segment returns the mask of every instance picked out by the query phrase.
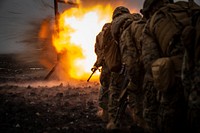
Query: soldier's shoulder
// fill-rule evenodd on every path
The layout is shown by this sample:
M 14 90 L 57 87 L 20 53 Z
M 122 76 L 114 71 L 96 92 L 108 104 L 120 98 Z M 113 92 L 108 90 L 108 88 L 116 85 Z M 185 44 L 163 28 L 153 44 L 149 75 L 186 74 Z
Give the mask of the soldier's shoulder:
M 142 17 L 142 15 L 138 13 L 134 13 L 130 14 L 130 15 L 134 21 L 137 21 L 141 19 Z
M 100 31 L 96 36 L 97 39 L 101 39 L 103 37 L 104 31 Z

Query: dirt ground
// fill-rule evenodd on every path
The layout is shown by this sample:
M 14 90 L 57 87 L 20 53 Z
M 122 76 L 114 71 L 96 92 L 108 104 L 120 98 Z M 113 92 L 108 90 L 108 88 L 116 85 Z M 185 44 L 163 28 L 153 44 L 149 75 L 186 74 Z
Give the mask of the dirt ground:
M 23 63 L 19 62 L 14 59 L 15 55 L 0 55 L 0 131 L 3 133 L 88 133 L 99 133 L 110 132 L 105 129 L 106 123 L 104 122 L 98 117 L 97 112 L 99 111 L 98 102 L 98 94 L 99 82 L 74 81 L 68 81 L 64 82 L 51 80 L 45 81 L 43 80 L 48 71 L 41 66 L 37 64 L 31 64 Z M 134 130 L 132 127 L 125 131 L 130 132 Z

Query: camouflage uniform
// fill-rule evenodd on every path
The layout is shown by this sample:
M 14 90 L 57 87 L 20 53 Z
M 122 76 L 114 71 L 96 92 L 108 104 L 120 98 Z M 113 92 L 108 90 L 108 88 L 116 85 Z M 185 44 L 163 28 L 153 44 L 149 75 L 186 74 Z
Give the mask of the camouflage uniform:
M 200 61 L 199 61 L 197 62 L 196 62 L 194 67 L 191 69 L 183 69 L 184 72 L 182 73 L 183 79 L 183 83 L 186 93 L 188 105 L 188 110 L 187 114 L 189 131 L 193 133 L 199 133 L 200 131 L 200 126 L 199 128 L 200 122 L 200 88 L 199 90 L 200 82 L 200 77 L 199 79 L 200 71 Z M 187 60 L 186 58 L 188 57 L 184 57 L 185 62 Z
M 141 53 L 140 49 L 141 47 L 139 43 L 139 38 L 144 21 L 141 20 L 141 15 L 137 13 L 130 14 L 130 13 L 126 8 L 122 7 L 117 7 L 113 14 L 113 19 L 111 29 L 112 34 L 115 40 L 118 44 L 120 49 L 121 61 L 123 65 L 120 72 L 112 72 L 112 79 L 110 88 L 109 111 L 111 122 L 113 118 L 114 119 L 116 120 L 116 125 L 122 123 L 118 123 L 120 120 L 121 115 L 123 114 L 126 108 L 126 99 L 124 99 L 119 103 L 120 97 L 124 92 L 128 99 L 127 99 L 130 106 L 133 112 L 132 113 L 134 120 L 137 124 L 144 124 L 140 121 L 142 121 L 142 114 L 140 114 L 142 111 L 142 104 L 141 106 L 142 102 L 141 103 L 142 97 L 142 90 L 137 88 L 141 88 L 142 80 L 142 69 L 140 62 L 139 57 Z M 124 105 L 123 108 L 118 108 L 119 104 L 120 104 Z M 116 112 L 120 110 L 121 110 L 120 114 L 116 114 Z M 120 116 L 115 119 L 116 115 Z M 111 127 L 108 123 L 108 128 Z M 137 39 L 136 37 L 138 37 L 138 41 Z
M 126 76 L 128 77 L 129 81 L 127 88 L 128 101 L 131 113 L 134 123 L 141 127 L 144 127 L 145 125 L 142 114 L 143 110 L 143 90 L 142 88 L 144 72 L 143 65 L 140 59 L 141 53 L 141 49 L 142 45 L 140 39 L 143 29 L 144 26 L 146 22 L 145 18 L 142 18 L 140 14 L 135 13 L 131 15 L 133 16 L 133 20 L 129 27 L 126 28 L 123 32 L 120 38 L 120 42 L 119 44 L 121 52 L 122 57 L 122 61 L 125 66 Z
M 143 113 L 143 117 L 147 125 L 146 125 L 145 129 L 148 132 L 152 133 L 157 132 L 157 123 L 158 107 L 158 103 L 156 98 L 157 92 L 157 91 L 153 84 L 153 80 L 150 68 L 148 67 L 152 66 L 150 64 L 152 59 L 155 58 L 155 59 L 159 57 L 159 53 L 158 52 L 154 47 L 152 48 L 151 49 L 149 45 L 154 46 L 150 43 L 154 41 L 149 39 L 152 39 L 146 35 L 145 35 L 143 36 L 142 37 L 142 45 L 143 43 L 142 50 L 142 60 L 144 65 L 145 71 L 144 81 L 143 84 L 144 94 Z M 146 31 L 148 29 L 145 29 L 145 33 Z M 153 44 L 155 45 L 154 42 Z
M 108 117 L 107 119 L 108 102 L 108 88 L 109 88 L 111 72 L 109 70 L 104 60 L 104 47 L 105 49 L 104 42 L 104 32 L 110 25 L 110 23 L 106 23 L 103 27 L 101 32 L 96 36 L 95 50 L 96 56 L 97 54 L 97 59 L 93 66 L 92 71 L 95 69 L 99 69 L 97 68 L 102 67 L 101 70 L 100 79 L 100 83 L 99 100 L 99 105 L 103 110 L 102 115 L 102 119 L 106 121 L 107 121 Z
M 200 34 L 199 30 L 200 26 L 200 7 L 194 3 L 193 2 L 193 6 L 195 6 L 196 10 L 195 14 L 192 17 L 192 27 L 188 27 L 187 31 L 190 32 L 189 35 L 185 36 L 185 38 L 182 38 L 185 48 L 184 59 L 183 57 L 182 77 L 183 84 L 185 91 L 185 95 L 188 105 L 188 113 L 187 111 L 188 121 L 189 131 L 195 133 L 199 133 L 200 131 L 200 105 L 200 76 L 199 78 L 200 72 L 200 63 L 199 59 L 200 47 L 199 48 L 200 40 Z
M 144 87 L 146 91 L 145 97 L 144 108 L 144 116 L 146 121 L 148 125 L 148 130 L 151 132 L 155 132 L 170 133 L 184 131 L 186 130 L 186 102 L 184 96 L 184 91 L 181 80 L 181 70 L 182 62 L 184 51 L 183 45 L 181 41 L 181 28 L 183 28 L 188 24 L 190 24 L 190 20 L 187 13 L 188 3 L 184 2 L 179 2 L 172 4 L 166 4 L 166 6 L 162 0 L 146 0 L 149 5 L 147 6 L 149 9 L 145 11 L 145 9 L 143 10 L 144 14 L 150 11 L 150 18 L 145 27 L 143 38 L 142 56 L 146 72 L 144 80 Z M 166 87 L 160 88 L 156 85 L 159 83 L 155 80 L 154 74 L 153 64 L 160 59 L 163 61 L 165 56 L 169 59 L 170 62 L 173 67 L 168 68 L 163 70 L 173 72 L 172 76 L 168 78 L 170 85 Z M 161 78 L 159 82 L 160 83 L 164 82 Z M 175 14 L 180 12 L 183 14 Z M 175 10 L 176 13 L 172 14 Z M 182 26 L 180 29 L 180 25 Z M 175 17 L 176 15 L 176 21 Z
M 123 79 L 127 79 L 126 78 L 124 74 L 119 72 L 112 72 L 111 75 L 111 83 L 109 89 L 109 102 L 108 106 L 109 118 L 109 122 L 107 125 L 107 129 L 114 129 L 119 128 L 121 123 L 120 122 L 120 117 L 116 117 L 119 104 L 118 100 L 123 87 L 126 86 L 127 82 L 126 80 Z M 115 9 L 113 13 L 113 19 L 111 27 L 111 31 L 112 35 L 116 41 L 117 42 L 119 41 L 119 37 L 121 36 L 120 30 L 121 32 L 123 30 L 122 26 L 127 19 L 130 18 L 130 13 L 128 9 L 124 7 L 120 6 Z

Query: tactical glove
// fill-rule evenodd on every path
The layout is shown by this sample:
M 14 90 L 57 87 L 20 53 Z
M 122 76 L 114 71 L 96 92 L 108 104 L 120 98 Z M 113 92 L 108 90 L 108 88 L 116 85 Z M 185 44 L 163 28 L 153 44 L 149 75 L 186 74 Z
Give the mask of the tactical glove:
M 93 66 L 91 69 L 92 72 L 96 71 L 98 68 L 99 67 Z

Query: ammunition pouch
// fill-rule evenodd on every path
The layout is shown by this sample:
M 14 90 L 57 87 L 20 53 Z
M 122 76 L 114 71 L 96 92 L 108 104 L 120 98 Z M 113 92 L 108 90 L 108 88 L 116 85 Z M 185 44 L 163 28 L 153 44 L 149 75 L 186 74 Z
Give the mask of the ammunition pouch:
M 174 65 L 172 61 L 169 57 L 163 57 L 158 59 L 153 62 L 151 67 L 152 69 L 152 73 L 153 77 L 154 85 L 158 91 L 166 91 L 168 90 L 174 85 L 175 75 Z

